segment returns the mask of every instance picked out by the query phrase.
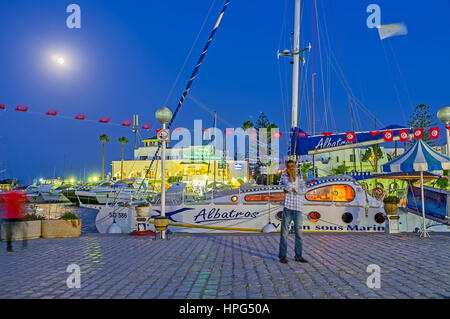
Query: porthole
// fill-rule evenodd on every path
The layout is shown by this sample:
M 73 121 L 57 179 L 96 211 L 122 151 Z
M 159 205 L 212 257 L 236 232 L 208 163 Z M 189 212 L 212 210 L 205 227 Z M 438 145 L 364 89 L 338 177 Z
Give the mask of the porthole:
M 343 222 L 348 224 L 349 223 L 353 221 L 353 215 L 350 213 L 347 212 L 342 215 L 342 220 Z

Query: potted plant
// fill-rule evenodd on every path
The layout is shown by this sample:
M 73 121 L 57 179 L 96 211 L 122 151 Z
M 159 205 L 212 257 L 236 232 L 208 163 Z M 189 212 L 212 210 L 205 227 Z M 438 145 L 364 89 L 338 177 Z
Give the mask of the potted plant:
M 147 201 L 140 203 L 136 206 L 136 212 L 138 217 L 149 217 L 150 213 L 150 205 Z
M 27 240 L 32 239 L 36 239 L 41 237 L 41 221 L 46 218 L 35 213 L 31 213 L 26 215 L 23 221 L 18 222 L 20 226 L 19 225 L 20 230 L 13 234 L 13 240 L 21 240 L 25 239 Z M 2 227 L 2 232 L 1 237 L 3 241 L 6 240 L 6 231 L 4 227 Z
M 55 220 L 46 220 L 42 221 L 42 238 L 56 238 L 79 237 L 81 234 L 81 221 L 78 217 L 74 212 L 65 212 L 59 219 Z
M 383 200 L 384 204 L 384 208 L 387 215 L 397 215 L 398 207 L 397 205 L 400 203 L 400 199 L 396 196 L 388 196 Z

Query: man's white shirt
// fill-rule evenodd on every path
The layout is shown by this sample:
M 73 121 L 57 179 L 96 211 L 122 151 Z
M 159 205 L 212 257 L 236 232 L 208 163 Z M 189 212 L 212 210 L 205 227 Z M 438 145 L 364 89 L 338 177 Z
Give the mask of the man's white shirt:
M 285 193 L 284 206 L 285 208 L 298 211 L 303 211 L 303 206 L 304 198 L 306 190 L 306 185 L 305 181 L 300 177 L 302 176 L 297 175 L 295 181 L 290 181 L 289 175 L 285 172 L 283 172 L 281 177 L 280 184 L 283 185 L 283 189 L 288 192 Z

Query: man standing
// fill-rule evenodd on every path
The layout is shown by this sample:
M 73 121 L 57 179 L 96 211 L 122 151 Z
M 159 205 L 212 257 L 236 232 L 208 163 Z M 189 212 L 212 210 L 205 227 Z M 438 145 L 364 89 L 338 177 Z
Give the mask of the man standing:
M 279 258 L 281 263 L 287 264 L 288 262 L 286 257 L 287 253 L 287 243 L 290 225 L 293 220 L 294 222 L 295 238 L 295 261 L 306 263 L 308 261 L 302 257 L 302 246 L 301 231 L 302 219 L 303 201 L 306 187 L 303 179 L 297 173 L 297 168 L 295 162 L 291 160 L 286 162 L 286 169 L 283 173 L 280 181 L 283 186 L 285 195 L 284 206 L 282 217 L 279 253 Z

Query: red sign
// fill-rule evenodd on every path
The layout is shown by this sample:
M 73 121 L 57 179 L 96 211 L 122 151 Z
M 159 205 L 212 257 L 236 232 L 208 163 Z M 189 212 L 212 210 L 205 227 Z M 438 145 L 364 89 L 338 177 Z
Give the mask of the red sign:
M 49 109 L 46 113 L 46 115 L 51 116 L 56 116 L 57 114 L 57 110 L 53 109 Z
M 393 131 L 391 130 L 386 130 L 388 131 L 383 131 L 383 138 L 385 142 L 392 142 L 393 140 Z
M 398 134 L 399 134 L 400 141 L 403 142 L 408 142 L 409 140 L 409 132 L 406 128 L 405 130 L 399 130 Z
M 379 131 L 370 131 L 370 134 L 373 136 L 377 135 L 381 132 Z
M 86 118 L 84 114 L 77 114 L 74 118 L 74 119 L 81 120 L 85 120 Z
M 346 141 L 349 142 L 354 142 L 356 141 L 355 136 L 355 132 L 346 132 Z
M 438 139 L 440 135 L 440 132 L 439 127 L 433 127 L 435 128 L 430 128 L 430 139 Z
M 424 129 L 422 128 L 418 128 L 420 129 L 414 129 L 414 139 L 422 139 L 423 137 Z
M 28 106 L 21 104 L 19 104 L 15 109 L 15 111 L 27 112 L 28 108 Z

